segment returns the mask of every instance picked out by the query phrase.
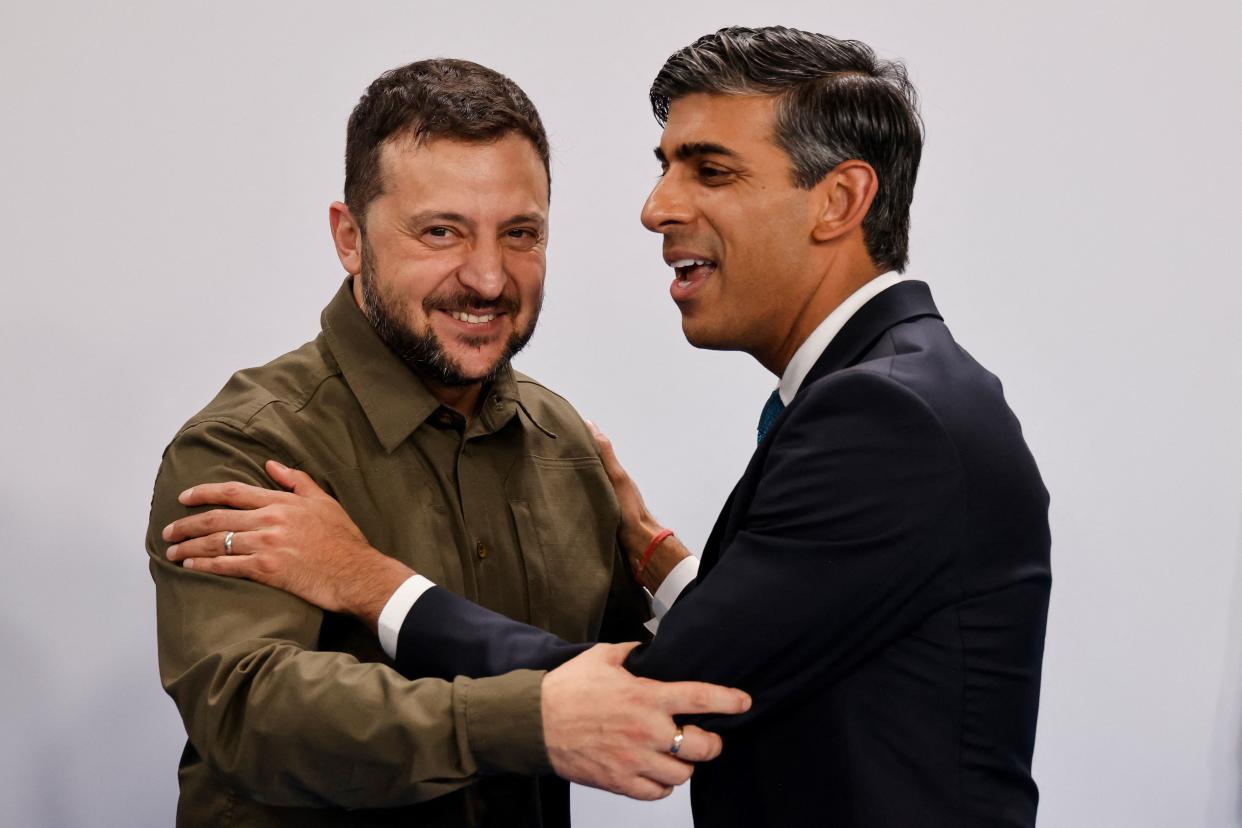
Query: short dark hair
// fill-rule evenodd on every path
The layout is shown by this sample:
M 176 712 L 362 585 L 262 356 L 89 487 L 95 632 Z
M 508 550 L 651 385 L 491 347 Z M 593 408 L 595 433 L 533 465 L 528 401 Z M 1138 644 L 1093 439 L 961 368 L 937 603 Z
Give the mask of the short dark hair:
M 878 192 L 862 225 L 867 252 L 876 266 L 903 271 L 907 263 L 910 206 L 923 144 L 923 131 L 914 88 L 902 63 L 879 59 L 865 43 L 782 27 L 753 28 L 729 27 L 703 37 L 670 56 L 651 86 L 650 97 L 655 116 L 662 126 L 666 124 L 671 101 L 695 93 L 726 94 L 773 94 L 779 96 L 775 140 L 791 159 L 795 185 L 810 189 L 841 162 L 855 158 L 869 163 L 878 175 Z
M 473 62 L 456 59 L 421 60 L 386 72 L 371 83 L 351 113 L 347 128 L 344 198 L 356 222 L 363 223 L 367 205 L 384 191 L 379 161 L 383 144 L 393 137 L 408 137 L 417 143 L 435 137 L 449 137 L 469 141 L 493 141 L 514 132 L 529 139 L 543 163 L 550 187 L 549 144 L 539 113 L 520 87 L 502 74 Z

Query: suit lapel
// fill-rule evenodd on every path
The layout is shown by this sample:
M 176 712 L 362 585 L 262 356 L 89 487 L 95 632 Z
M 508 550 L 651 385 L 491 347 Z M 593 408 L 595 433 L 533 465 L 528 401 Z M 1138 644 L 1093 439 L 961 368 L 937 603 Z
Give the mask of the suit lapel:
M 796 405 L 798 396 L 813 383 L 835 372 L 858 364 L 886 332 L 896 325 L 925 316 L 941 318 L 925 282 L 911 280 L 900 282 L 876 295 L 854 314 L 832 340 L 806 377 L 790 405 L 773 424 L 764 442 L 757 447 L 744 473 L 723 507 L 704 548 L 699 578 L 706 576 L 739 529 L 754 497 L 769 450 L 790 409 Z

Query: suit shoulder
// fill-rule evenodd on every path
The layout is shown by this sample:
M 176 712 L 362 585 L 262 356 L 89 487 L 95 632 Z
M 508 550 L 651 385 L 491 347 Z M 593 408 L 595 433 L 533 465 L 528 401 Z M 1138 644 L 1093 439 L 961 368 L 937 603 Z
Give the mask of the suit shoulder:
M 830 374 L 815 381 L 797 394 L 783 417 L 786 421 L 777 436 L 786 436 L 773 449 L 792 444 L 803 450 L 816 447 L 832 452 L 841 451 L 866 463 L 878 462 L 879 457 L 912 459 L 917 456 L 923 462 L 957 472 L 962 464 L 956 440 L 933 406 L 917 390 L 882 372 L 856 366 Z
M 813 382 L 796 396 L 790 407 L 804 405 L 813 408 L 830 407 L 834 409 L 866 409 L 876 416 L 884 416 L 885 412 L 906 412 L 915 416 L 921 415 L 940 426 L 939 419 L 931 403 L 915 388 L 868 363 L 834 372 Z

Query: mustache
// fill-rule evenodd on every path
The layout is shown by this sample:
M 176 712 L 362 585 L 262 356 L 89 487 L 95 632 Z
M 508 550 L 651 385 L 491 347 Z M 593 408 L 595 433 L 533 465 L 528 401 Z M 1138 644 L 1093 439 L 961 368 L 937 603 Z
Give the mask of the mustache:
M 478 311 L 493 312 L 498 311 L 514 315 L 520 310 L 520 302 L 516 297 L 504 294 L 494 299 L 486 299 L 471 291 L 466 290 L 445 294 L 439 294 L 426 297 L 422 303 L 424 311 L 429 312 L 434 310 L 471 312 Z

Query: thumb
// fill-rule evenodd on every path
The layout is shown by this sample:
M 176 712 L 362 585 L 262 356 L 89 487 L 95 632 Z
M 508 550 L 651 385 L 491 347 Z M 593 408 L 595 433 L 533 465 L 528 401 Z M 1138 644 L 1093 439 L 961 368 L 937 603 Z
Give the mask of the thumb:
M 292 469 L 275 460 L 268 460 L 265 467 L 268 474 L 274 481 L 284 488 L 290 490 L 295 494 L 303 496 L 323 495 L 322 490 L 309 475 L 299 470 Z
M 614 481 L 625 478 L 626 473 L 616 456 L 611 440 L 602 432 L 594 422 L 586 420 L 588 427 L 595 442 L 607 476 Z
M 640 642 L 635 641 L 616 644 L 595 644 L 589 652 L 595 653 L 600 660 L 606 664 L 620 667 L 633 649 L 639 646 Z

